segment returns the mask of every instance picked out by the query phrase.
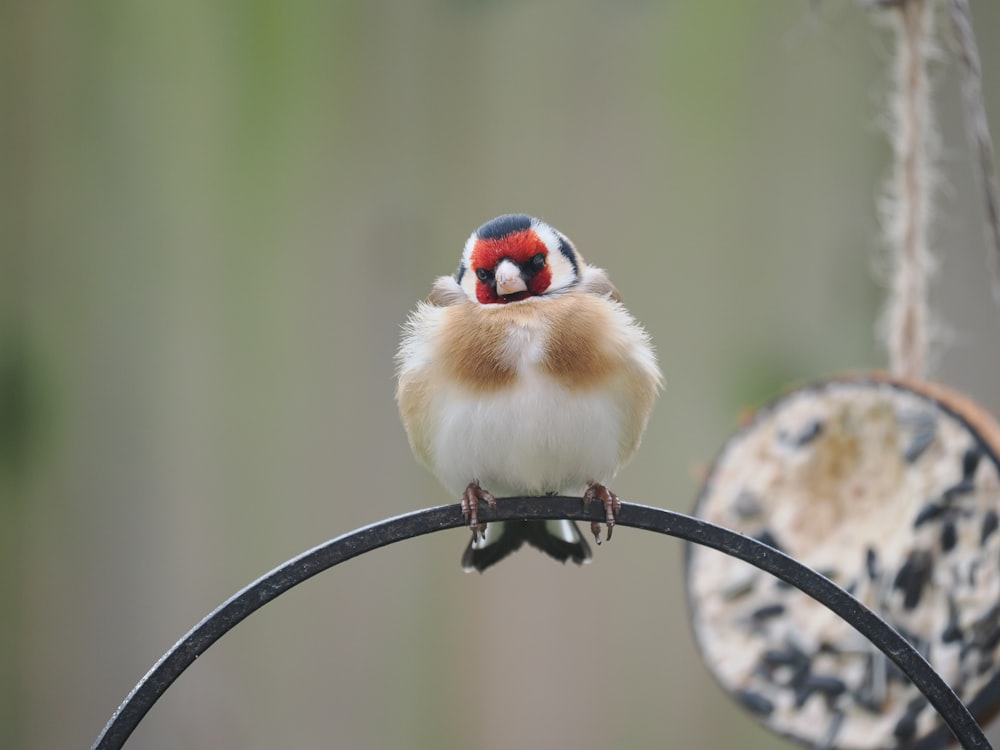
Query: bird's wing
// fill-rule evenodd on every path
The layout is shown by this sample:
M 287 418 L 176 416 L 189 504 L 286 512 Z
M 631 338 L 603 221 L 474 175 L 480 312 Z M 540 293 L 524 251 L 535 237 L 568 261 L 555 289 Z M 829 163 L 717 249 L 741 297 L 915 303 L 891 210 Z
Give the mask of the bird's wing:
M 579 290 L 585 293 L 609 297 L 617 302 L 621 302 L 622 298 L 618 290 L 610 280 L 606 272 L 602 269 L 590 266 L 587 266 L 582 274 L 579 286 Z
M 467 300 L 466 293 L 453 276 L 441 276 L 435 280 L 430 293 L 426 301 L 430 304 L 440 307 L 445 307 L 461 303 Z

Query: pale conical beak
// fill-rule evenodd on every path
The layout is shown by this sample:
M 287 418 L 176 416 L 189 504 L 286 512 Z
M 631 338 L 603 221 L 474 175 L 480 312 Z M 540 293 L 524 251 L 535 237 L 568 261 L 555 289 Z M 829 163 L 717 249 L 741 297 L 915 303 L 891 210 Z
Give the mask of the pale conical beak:
M 528 290 L 525 281 L 522 276 L 520 268 L 512 262 L 508 260 L 503 260 L 496 269 L 496 290 L 498 295 L 505 296 Z

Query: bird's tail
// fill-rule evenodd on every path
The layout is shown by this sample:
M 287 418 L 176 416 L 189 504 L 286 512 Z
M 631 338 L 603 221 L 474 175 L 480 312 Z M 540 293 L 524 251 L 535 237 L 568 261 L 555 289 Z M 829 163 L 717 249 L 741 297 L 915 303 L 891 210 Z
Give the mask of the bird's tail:
M 565 520 L 548 520 L 544 521 L 514 521 L 490 522 L 482 538 L 470 542 L 462 557 L 463 570 L 470 572 L 474 570 L 481 572 L 521 547 L 526 542 L 561 562 L 571 560 L 580 565 L 590 560 L 593 554 L 574 521 Z

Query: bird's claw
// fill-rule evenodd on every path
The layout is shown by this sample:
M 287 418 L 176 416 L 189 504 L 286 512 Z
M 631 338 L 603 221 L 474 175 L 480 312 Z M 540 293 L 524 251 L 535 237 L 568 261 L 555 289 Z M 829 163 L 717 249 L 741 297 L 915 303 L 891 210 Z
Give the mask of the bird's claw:
M 595 482 L 590 482 L 582 498 L 586 509 L 593 500 L 599 500 L 603 505 L 605 512 L 605 523 L 607 527 L 607 534 L 606 539 L 610 541 L 617 518 L 620 510 L 621 504 L 619 497 L 613 492 L 603 485 Z M 597 545 L 601 545 L 601 523 L 594 520 L 591 524 L 591 531 L 594 536 Z
M 471 482 L 463 493 L 461 499 L 461 508 L 464 520 L 472 532 L 473 542 L 477 542 L 480 538 L 484 538 L 487 524 L 478 522 L 478 506 L 480 501 L 486 502 L 492 512 L 496 507 L 496 499 L 491 493 L 481 487 L 478 482 Z

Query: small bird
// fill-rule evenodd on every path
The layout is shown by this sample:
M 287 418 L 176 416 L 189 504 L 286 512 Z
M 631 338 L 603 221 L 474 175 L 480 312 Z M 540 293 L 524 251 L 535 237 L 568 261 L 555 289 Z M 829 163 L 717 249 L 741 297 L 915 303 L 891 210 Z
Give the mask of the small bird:
M 513 213 L 486 222 L 469 237 L 455 275 L 438 277 L 427 300 L 419 303 L 405 325 L 397 358 L 397 404 L 414 454 L 460 502 L 473 536 L 462 558 L 463 569 L 481 572 L 527 542 L 560 561 L 586 562 L 592 554 L 575 523 L 568 520 L 480 522 L 479 502 L 494 508 L 496 496 L 581 495 L 586 504 L 598 499 L 603 505 L 609 540 L 621 501 L 606 486 L 638 447 L 663 379 L 648 335 L 622 304 L 617 290 L 603 270 L 587 265 L 567 237 L 541 220 Z M 599 523 L 590 526 L 597 544 L 601 543 Z

